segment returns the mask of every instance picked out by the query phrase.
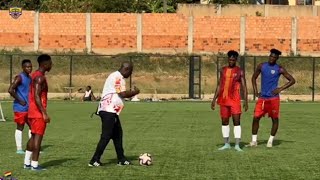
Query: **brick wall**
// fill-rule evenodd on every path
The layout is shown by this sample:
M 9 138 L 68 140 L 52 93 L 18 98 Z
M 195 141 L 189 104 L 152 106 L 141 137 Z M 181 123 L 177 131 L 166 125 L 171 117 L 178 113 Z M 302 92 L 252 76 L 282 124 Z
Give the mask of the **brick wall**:
M 268 52 L 270 49 L 275 48 L 281 49 L 284 53 L 290 53 L 291 49 L 291 21 L 292 21 L 290 17 L 286 18 L 280 17 L 282 18 L 278 18 L 252 17 L 246 17 L 246 38 L 245 51 L 253 54 L 257 54 L 263 52 Z
M 298 27 L 304 27 L 299 29 L 297 33 L 297 48 L 299 52 L 313 53 L 314 52 L 320 52 L 320 18 L 305 18 L 299 17 L 298 20 Z
M 86 45 L 85 46 L 86 38 L 86 27 L 85 14 L 81 14 L 75 13 L 66 15 L 57 13 L 41 13 L 39 19 L 40 29 L 39 27 L 40 32 L 39 39 L 39 49 L 44 50 L 57 49 L 55 50 L 85 49 Z
M 167 49 L 165 48 L 174 49 L 180 52 L 180 48 L 181 49 L 187 50 L 188 25 L 188 18 L 182 15 L 172 14 L 147 14 L 142 16 L 142 20 L 143 24 L 142 29 L 142 44 L 144 50 L 149 51 L 155 49 Z
M 136 36 L 137 38 L 136 15 L 134 14 L 105 14 L 95 13 L 97 14 L 92 14 L 91 18 L 92 22 L 92 48 L 103 49 L 119 49 L 123 48 L 126 49 L 136 49 Z
M 19 49 L 31 50 L 33 49 L 34 25 L 34 12 L 24 12 L 22 16 L 17 19 L 14 19 L 10 16 L 8 11 L 0 11 L 0 47 L 5 48 L 9 48 L 9 49 L 17 47 L 21 48 Z
M 239 51 L 240 41 L 240 19 L 236 17 L 235 18 L 229 17 L 211 17 L 207 16 L 205 17 L 196 17 L 194 20 L 194 51 L 199 52 L 223 52 L 227 51 L 231 49 Z
M 106 54 L 138 51 L 138 44 L 142 44 L 142 52 L 166 53 L 189 52 L 191 47 L 192 53 L 212 53 L 225 52 L 231 49 L 240 51 L 240 46 L 241 38 L 245 38 L 244 51 L 248 54 L 264 55 L 272 48 L 277 48 L 282 50 L 286 55 L 292 51 L 292 17 L 246 17 L 245 22 L 245 29 L 244 36 L 241 36 L 241 24 L 240 17 L 228 17 L 198 16 L 193 18 L 193 23 L 190 24 L 189 17 L 179 14 L 142 14 L 141 29 L 141 37 L 139 39 L 137 14 L 105 14 L 99 13 L 91 14 L 91 26 L 91 33 L 88 37 L 92 41 L 86 40 L 87 35 L 86 24 L 88 21 L 86 14 L 74 13 L 70 14 L 48 13 L 40 13 L 39 18 L 39 50 L 44 51 L 58 51 L 62 50 L 67 51 L 71 50 L 78 51 L 83 51 L 89 47 L 93 52 Z M 35 12 L 23 11 L 23 15 L 18 19 L 14 19 L 10 17 L 8 11 L 0 11 L 0 48 L 18 48 L 29 51 L 34 49 L 34 41 L 35 17 Z M 296 40 L 296 50 L 299 54 L 314 55 L 320 55 L 320 17 L 299 17 L 297 20 L 297 28 L 293 31 L 297 33 Z M 188 41 L 191 35 L 193 35 L 192 41 Z M 190 26 L 193 31 L 189 32 Z

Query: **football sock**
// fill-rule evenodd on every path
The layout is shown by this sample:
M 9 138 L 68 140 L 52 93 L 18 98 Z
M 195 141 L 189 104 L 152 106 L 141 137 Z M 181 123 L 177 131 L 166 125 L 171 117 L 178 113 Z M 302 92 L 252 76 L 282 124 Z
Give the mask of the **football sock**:
M 31 159 L 32 151 L 30 151 L 26 150 L 25 155 L 24 164 L 26 165 L 30 165 L 31 164 L 31 160 L 29 159 Z
M 274 139 L 275 136 L 270 135 L 268 142 L 272 143 Z
M 235 142 L 236 140 L 235 144 L 238 145 L 239 145 L 241 138 L 241 126 L 240 125 L 238 126 L 234 126 L 234 132 Z
M 225 125 L 227 126 L 223 125 L 222 128 L 222 134 L 224 139 L 224 143 L 227 144 L 229 144 L 229 137 L 230 129 L 229 125 Z
M 35 168 L 39 167 L 38 166 L 38 161 L 31 161 L 31 166 Z
M 17 150 L 22 150 L 22 131 L 16 129 L 15 134 L 15 140 L 16 142 Z
M 252 135 L 252 142 L 257 142 L 257 135 Z

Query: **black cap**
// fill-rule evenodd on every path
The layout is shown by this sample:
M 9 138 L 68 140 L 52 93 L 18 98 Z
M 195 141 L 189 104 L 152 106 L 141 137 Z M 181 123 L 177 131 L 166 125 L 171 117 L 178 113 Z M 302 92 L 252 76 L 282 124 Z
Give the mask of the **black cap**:
M 276 49 L 271 49 L 270 52 L 272 54 L 278 55 L 278 56 L 282 54 L 282 52 Z
M 232 57 L 237 58 L 239 54 L 237 54 L 239 53 L 233 50 L 230 50 L 227 54 L 230 59 Z

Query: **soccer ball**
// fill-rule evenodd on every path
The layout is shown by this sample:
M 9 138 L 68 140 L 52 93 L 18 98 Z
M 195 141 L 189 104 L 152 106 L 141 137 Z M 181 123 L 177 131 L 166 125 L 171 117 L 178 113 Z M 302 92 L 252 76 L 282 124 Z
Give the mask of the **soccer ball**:
M 152 163 L 152 159 L 151 154 L 147 153 L 144 153 L 140 155 L 139 158 L 139 164 L 143 166 L 150 166 Z

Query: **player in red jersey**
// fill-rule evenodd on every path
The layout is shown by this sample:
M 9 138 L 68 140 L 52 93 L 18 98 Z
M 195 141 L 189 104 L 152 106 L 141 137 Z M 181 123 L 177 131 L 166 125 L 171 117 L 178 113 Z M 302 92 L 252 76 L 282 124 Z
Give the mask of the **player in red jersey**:
M 240 124 L 241 108 L 241 103 L 240 88 L 242 87 L 244 94 L 244 108 L 246 112 L 248 109 L 247 92 L 247 88 L 246 84 L 245 75 L 243 71 L 240 67 L 236 66 L 236 62 L 238 57 L 238 53 L 232 50 L 228 52 L 228 61 L 229 65 L 222 68 L 220 74 L 220 79 L 218 82 L 215 94 L 213 99 L 211 105 L 212 110 L 215 110 L 215 106 L 216 100 L 220 107 L 220 114 L 222 121 L 222 133 L 224 140 L 224 146 L 218 149 L 221 150 L 230 149 L 229 136 L 230 129 L 229 124 L 229 119 L 232 115 L 234 127 L 234 134 L 236 142 L 235 149 L 238 151 L 242 151 L 239 145 L 241 137 L 241 128 Z
M 52 66 L 52 61 L 50 55 L 44 54 L 39 56 L 37 60 L 39 64 L 39 69 L 33 73 L 32 72 L 31 79 L 32 79 L 30 87 L 29 96 L 28 124 L 31 128 L 32 137 L 28 141 L 26 153 L 25 152 L 24 168 L 31 168 L 31 170 L 46 170 L 42 168 L 43 167 L 38 166 L 38 162 L 40 149 L 43 136 L 46 128 L 46 124 L 50 122 L 50 118 L 47 113 L 46 109 L 47 105 L 47 101 L 48 85 L 46 80 L 45 73 L 50 71 Z

